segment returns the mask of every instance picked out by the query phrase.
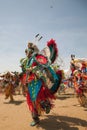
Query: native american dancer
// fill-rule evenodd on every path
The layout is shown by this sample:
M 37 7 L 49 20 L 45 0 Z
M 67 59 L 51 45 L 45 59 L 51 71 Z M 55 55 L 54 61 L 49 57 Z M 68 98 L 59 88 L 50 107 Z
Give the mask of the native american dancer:
M 5 96 L 5 100 L 6 99 L 10 98 L 10 101 L 13 102 L 14 101 L 13 94 L 14 84 L 13 86 L 14 82 L 13 84 L 13 79 L 14 75 L 9 72 L 8 71 L 5 75 L 4 73 L 3 84 Z
M 20 92 L 19 88 L 18 90 L 19 82 L 19 77 L 17 73 L 15 72 L 8 72 L 10 71 L 3 73 L 1 75 L 2 78 L 1 83 L 1 87 L 2 91 L 5 95 L 5 99 L 9 99 L 10 97 L 10 102 L 13 102 L 14 100 L 14 96 L 16 93 L 17 92 L 21 93 Z
M 33 126 L 34 126 L 39 123 L 39 116 L 44 112 L 48 114 L 54 105 L 53 103 L 53 99 L 56 99 L 55 94 L 56 93 L 61 82 L 62 74 L 61 76 L 61 71 L 59 71 L 55 72 L 51 65 L 53 64 L 56 59 L 58 55 L 57 43 L 56 45 L 55 40 L 51 39 L 51 40 L 47 42 L 47 47 L 45 48 L 41 51 L 32 43 L 33 44 L 29 43 L 28 45 L 27 54 L 28 60 L 27 58 L 26 69 L 26 74 L 27 90 L 27 97 L 26 95 L 28 105 L 31 112 L 31 113 L 33 120 L 30 125 Z
M 72 59 L 71 65 L 72 75 L 72 79 L 73 85 L 75 89 L 77 96 L 79 102 L 81 106 L 85 106 L 87 101 L 86 102 L 86 98 L 85 94 L 87 91 L 87 71 L 86 73 L 87 65 L 87 61 L 85 61 L 82 59 L 74 59 L 76 58 Z M 72 69 L 72 68 L 72 63 L 74 67 L 74 69 Z

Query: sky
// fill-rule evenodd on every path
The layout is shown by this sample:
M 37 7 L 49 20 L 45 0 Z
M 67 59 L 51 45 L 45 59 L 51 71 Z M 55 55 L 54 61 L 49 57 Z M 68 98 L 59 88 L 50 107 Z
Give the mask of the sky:
M 20 59 L 24 57 L 25 57 L 25 52 L 24 52 L 28 42 L 34 42 L 39 48 L 41 51 L 45 46 L 46 48 L 47 41 L 48 41 L 52 38 L 56 41 L 58 48 L 59 57 L 58 57 L 62 67 L 65 69 L 68 69 L 70 64 L 70 55 L 74 53 L 76 57 L 83 58 L 87 58 L 87 0 L 0 0 L 0 58 L 0 73 L 6 71 L 21 71 L 20 64 Z M 35 35 L 39 33 L 43 37 L 40 42 L 36 42 Z

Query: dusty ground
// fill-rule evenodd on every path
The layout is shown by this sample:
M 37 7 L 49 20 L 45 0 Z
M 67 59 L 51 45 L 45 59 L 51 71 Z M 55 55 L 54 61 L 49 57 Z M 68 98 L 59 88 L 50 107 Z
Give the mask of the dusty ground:
M 7 100 L 4 99 L 4 95 L 0 94 L 0 130 L 87 130 L 87 108 L 84 108 L 80 106 L 75 96 L 67 94 L 65 95 L 59 96 L 57 100 L 53 103 L 55 103 L 55 106 L 52 111 L 47 115 L 42 115 L 44 116 L 40 117 L 41 121 L 39 125 L 37 126 L 32 127 L 30 126 L 30 122 L 32 121 L 30 113 L 27 106 L 26 99 L 24 96 L 20 95 L 14 96 L 15 100 L 15 102 L 10 104 L 9 99 Z

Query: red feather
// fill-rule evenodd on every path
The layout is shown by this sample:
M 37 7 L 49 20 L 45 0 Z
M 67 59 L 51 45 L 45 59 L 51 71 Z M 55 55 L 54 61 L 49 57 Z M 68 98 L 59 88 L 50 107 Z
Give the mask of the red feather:
M 57 44 L 54 39 L 51 39 L 50 41 L 47 42 L 47 45 L 49 48 L 51 53 L 51 49 L 53 50 L 54 53 L 51 55 L 52 60 L 51 60 L 53 64 L 53 63 L 58 55 L 58 48 L 57 48 Z M 52 48 L 50 49 L 50 48 Z M 53 57 L 53 58 L 52 57 Z

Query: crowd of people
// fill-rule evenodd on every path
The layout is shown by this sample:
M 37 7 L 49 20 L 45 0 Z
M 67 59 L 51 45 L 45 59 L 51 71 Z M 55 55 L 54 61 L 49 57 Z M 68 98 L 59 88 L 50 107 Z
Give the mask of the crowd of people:
M 59 66 L 54 63 L 58 57 L 58 47 L 54 39 L 52 39 L 47 42 L 46 47 L 45 47 L 41 50 L 39 50 L 38 45 L 37 47 L 34 43 L 30 42 L 27 44 L 27 48 L 23 51 L 25 51 L 25 57 L 20 59 L 20 62 L 21 72 L 19 73 L 12 72 L 12 73 L 8 71 L 7 73 L 0 75 L 0 92 L 3 92 L 3 89 L 5 94 L 5 99 L 11 98 L 10 99 L 11 103 L 12 102 L 15 100 L 13 95 L 17 93 L 15 93 L 17 90 L 20 95 L 20 91 L 22 88 L 22 93 L 26 98 L 27 103 L 33 120 L 30 124 L 32 126 L 33 126 L 37 125 L 40 121 L 40 115 L 42 115 L 44 113 L 48 114 L 54 106 L 53 101 L 54 100 L 56 99 L 55 93 L 62 89 L 61 88 L 65 86 L 65 83 L 69 88 L 70 86 L 75 89 L 76 93 L 82 97 L 84 94 L 84 89 L 86 93 L 87 87 L 87 62 L 83 62 L 81 61 L 79 62 L 76 60 L 74 55 L 71 55 L 71 60 L 70 64 L 71 74 L 69 78 L 67 80 L 64 75 L 64 71 L 59 69 Z

